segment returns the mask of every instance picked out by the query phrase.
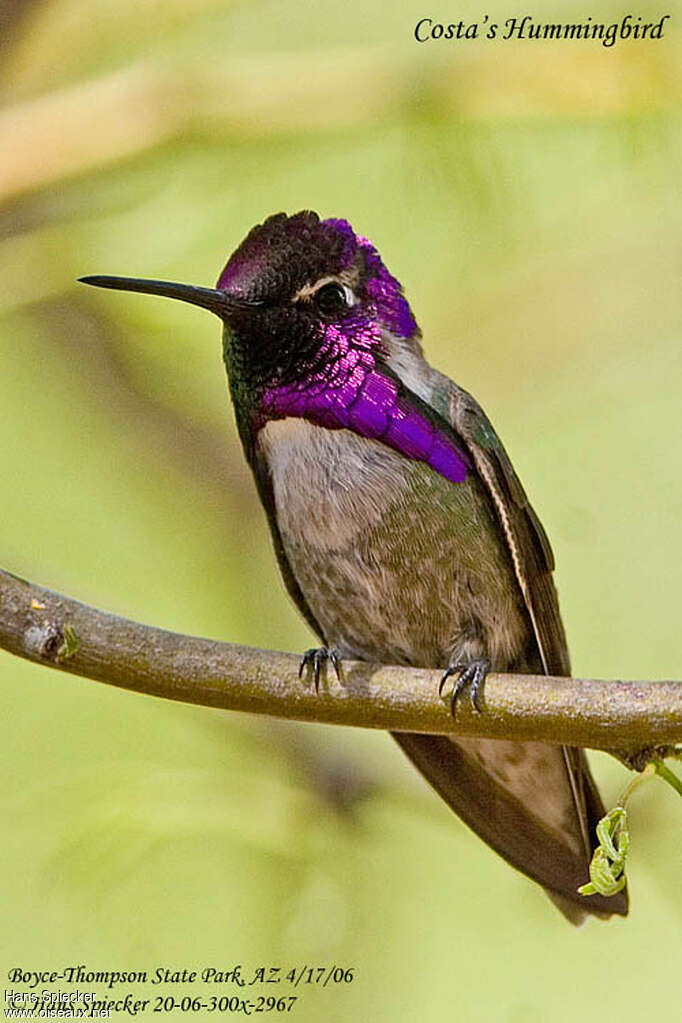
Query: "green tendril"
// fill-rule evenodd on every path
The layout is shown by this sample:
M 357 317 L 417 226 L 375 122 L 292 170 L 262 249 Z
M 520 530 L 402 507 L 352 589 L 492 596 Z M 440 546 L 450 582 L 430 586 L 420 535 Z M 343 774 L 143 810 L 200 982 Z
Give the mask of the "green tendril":
M 626 880 L 624 872 L 629 843 L 629 834 L 627 820 L 627 813 L 624 806 L 618 805 L 599 821 L 596 829 L 599 845 L 595 850 L 589 868 L 590 882 L 578 888 L 578 892 L 585 896 L 596 894 L 604 896 L 613 896 L 625 887 Z
M 617 894 L 626 886 L 625 865 L 630 843 L 627 814 L 625 805 L 634 791 L 642 782 L 656 773 L 682 797 L 682 780 L 660 760 L 652 760 L 641 773 L 637 774 L 628 784 L 616 806 L 600 820 L 596 828 L 598 845 L 593 854 L 589 869 L 590 881 L 578 888 L 578 892 L 585 896 L 596 894 L 608 897 Z M 682 747 L 678 747 L 672 755 L 673 759 L 682 760 Z

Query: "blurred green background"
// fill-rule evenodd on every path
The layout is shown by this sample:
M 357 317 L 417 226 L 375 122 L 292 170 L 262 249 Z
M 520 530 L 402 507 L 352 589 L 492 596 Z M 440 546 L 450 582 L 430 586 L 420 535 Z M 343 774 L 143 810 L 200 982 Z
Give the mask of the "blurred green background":
M 0 450 L 2 567 L 95 605 L 170 629 L 300 652 L 311 638 L 284 593 L 228 403 L 216 321 L 196 310 L 149 298 L 95 292 L 74 283 L 85 273 L 131 274 L 210 284 L 247 230 L 273 211 L 306 208 L 348 219 L 374 242 L 407 290 L 433 362 L 477 395 L 498 427 L 554 543 L 561 599 L 576 675 L 610 678 L 679 678 L 680 521 L 682 510 L 679 413 L 682 306 L 680 291 L 680 2 L 660 10 L 647 0 L 632 13 L 653 21 L 672 11 L 664 40 L 650 43 L 415 43 L 411 32 L 418 17 L 476 20 L 485 12 L 469 2 L 432 11 L 416 2 L 231 2 L 227 0 L 3 0 L 0 60 Z M 682 817 L 673 792 L 653 781 L 632 802 L 631 918 L 574 931 L 536 888 L 493 855 L 435 798 L 385 735 L 299 726 L 165 703 L 41 669 L 2 654 L 2 968 L 49 969 L 81 961 L 96 969 L 326 964 L 356 967 L 352 985 L 299 991 L 296 1020 L 501 1020 L 638 1019 L 678 1008 L 682 913 Z M 622 7 L 541 1 L 529 11 L 537 21 L 621 18 Z M 614 801 L 628 777 L 609 757 L 593 757 L 607 803 Z M 500 4 L 489 16 L 500 21 L 520 12 Z

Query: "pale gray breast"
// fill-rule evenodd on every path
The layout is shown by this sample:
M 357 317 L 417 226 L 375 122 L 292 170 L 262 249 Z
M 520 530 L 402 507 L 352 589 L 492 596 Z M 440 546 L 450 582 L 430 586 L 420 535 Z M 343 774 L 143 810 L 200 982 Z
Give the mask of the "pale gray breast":
M 422 463 L 406 459 L 383 444 L 360 437 L 347 430 L 326 430 L 296 418 L 268 422 L 257 438 L 272 478 L 278 526 L 288 561 L 305 598 L 329 644 L 340 648 L 343 655 L 421 665 L 443 666 L 451 659 L 488 656 L 498 670 L 520 663 L 529 638 L 529 623 L 504 542 L 484 487 L 472 473 L 465 483 L 454 485 Z

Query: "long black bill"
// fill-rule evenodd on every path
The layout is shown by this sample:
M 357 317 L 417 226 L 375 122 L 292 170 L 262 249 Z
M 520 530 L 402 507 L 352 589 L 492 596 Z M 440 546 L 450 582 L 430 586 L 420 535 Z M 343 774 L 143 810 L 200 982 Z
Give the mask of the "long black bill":
M 222 317 L 228 317 L 230 313 L 240 309 L 253 308 L 261 303 L 251 302 L 229 295 L 226 291 L 172 282 L 112 276 L 87 276 L 78 279 L 82 283 L 98 287 L 156 295 L 172 298 L 202 307 Z

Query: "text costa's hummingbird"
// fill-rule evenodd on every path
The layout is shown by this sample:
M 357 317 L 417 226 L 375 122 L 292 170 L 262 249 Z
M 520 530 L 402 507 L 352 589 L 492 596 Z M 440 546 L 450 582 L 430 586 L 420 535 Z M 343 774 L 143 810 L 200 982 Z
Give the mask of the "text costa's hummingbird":
M 214 289 L 120 277 L 87 277 L 85 283 L 176 298 L 212 310 L 224 322 L 224 357 L 241 440 L 269 520 L 276 554 L 288 591 L 324 646 L 310 656 L 317 679 L 321 659 L 344 657 L 443 669 L 457 676 L 455 691 L 471 683 L 474 699 L 486 671 L 570 674 L 569 659 L 552 578 L 553 560 L 550 545 L 498 437 L 476 400 L 423 359 L 420 332 L 398 281 L 387 270 L 374 246 L 343 220 L 323 220 L 307 210 L 290 217 L 279 213 L 253 229 L 230 258 Z M 540 883 L 568 918 L 578 923 L 586 914 L 627 914 L 627 895 L 581 897 L 576 888 L 587 879 L 595 825 L 605 811 L 581 750 L 535 743 L 395 733 L 397 742 L 452 809 L 512 865 Z

